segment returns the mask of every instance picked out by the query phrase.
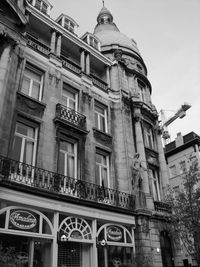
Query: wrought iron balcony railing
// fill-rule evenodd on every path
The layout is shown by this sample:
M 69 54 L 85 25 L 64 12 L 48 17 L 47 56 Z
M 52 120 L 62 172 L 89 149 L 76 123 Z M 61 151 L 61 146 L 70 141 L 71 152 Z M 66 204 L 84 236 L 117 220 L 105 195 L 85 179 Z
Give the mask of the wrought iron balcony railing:
M 171 215 L 172 211 L 172 207 L 167 203 L 159 201 L 154 201 L 154 205 L 155 211 L 162 212 L 170 213 Z
M 56 118 L 66 121 L 85 130 L 86 128 L 86 117 L 80 113 L 74 110 L 63 105 L 58 103 L 56 106 Z
M 109 205 L 115 207 L 122 208 L 128 210 L 135 210 L 135 196 L 116 190 L 104 187 L 81 180 L 66 176 L 40 168 L 36 167 L 7 158 L 0 156 L 0 183 L 9 183 L 10 189 L 14 185 L 20 184 L 26 187 L 30 190 L 36 190 L 38 189 L 47 192 L 54 193 L 61 196 L 66 196 L 74 198 L 77 198 L 91 202 L 95 202 L 101 205 Z
M 45 44 L 38 40 L 32 36 L 30 34 L 26 33 L 27 41 L 27 45 L 35 50 L 36 50 L 41 53 L 45 55 L 46 56 L 48 56 L 49 55 L 51 50 L 50 47 L 49 47 Z

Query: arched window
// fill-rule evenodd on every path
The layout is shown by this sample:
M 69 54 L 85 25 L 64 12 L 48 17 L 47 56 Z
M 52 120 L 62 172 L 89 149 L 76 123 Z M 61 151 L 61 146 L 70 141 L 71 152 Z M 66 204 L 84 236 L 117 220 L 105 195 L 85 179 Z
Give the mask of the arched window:
M 76 240 L 80 242 L 85 242 L 92 241 L 92 231 L 90 226 L 87 221 L 81 218 L 71 217 L 67 217 L 61 224 L 59 228 L 59 231 L 60 241 L 74 241 Z
M 99 267 L 110 266 L 133 266 L 134 262 L 134 250 L 135 252 L 134 243 L 134 236 L 128 230 L 128 229 L 121 225 L 113 224 L 105 224 L 98 229 L 97 236 L 98 258 L 98 265 Z
M 20 235 L 25 235 L 24 231 L 32 233 L 34 237 L 45 237 L 45 235 L 50 238 L 54 237 L 53 236 L 53 228 L 52 224 L 48 218 L 42 213 L 36 210 L 32 209 L 28 209 L 23 207 L 15 206 L 11 206 L 1 209 L 0 211 L 0 232 L 6 231 L 9 233 L 16 232 Z

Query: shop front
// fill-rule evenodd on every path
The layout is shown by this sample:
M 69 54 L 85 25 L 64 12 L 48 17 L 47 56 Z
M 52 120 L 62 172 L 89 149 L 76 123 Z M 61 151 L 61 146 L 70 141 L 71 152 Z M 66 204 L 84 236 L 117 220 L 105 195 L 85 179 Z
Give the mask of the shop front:
M 51 266 L 51 258 L 52 244 L 53 236 L 52 225 L 49 219 L 42 213 L 38 211 L 31 209 L 26 209 L 22 207 L 15 206 L 11 206 L 5 208 L 0 211 L 0 267 L 36 267 Z
M 10 206 L 8 202 L 4 202 L 4 207 L 0 211 L 0 266 L 3 267 L 120 267 L 118 266 L 128 267 L 132 266 L 134 261 L 134 217 L 111 213 L 111 212 L 95 210 L 90 208 L 73 205 L 60 206 L 56 211 L 57 203 L 52 204 L 51 209 L 45 209 L 45 203 L 38 209 L 23 205 L 15 206 Z

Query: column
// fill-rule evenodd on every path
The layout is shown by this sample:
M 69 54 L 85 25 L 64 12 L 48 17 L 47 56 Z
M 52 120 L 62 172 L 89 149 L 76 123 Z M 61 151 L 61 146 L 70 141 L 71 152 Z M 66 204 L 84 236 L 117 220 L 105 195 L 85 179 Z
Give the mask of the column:
M 169 183 L 169 174 L 168 169 L 165 158 L 163 147 L 162 141 L 161 139 L 162 131 L 158 125 L 157 132 L 157 137 L 158 155 L 160 168 L 161 180 L 160 178 L 162 190 L 161 191 L 161 198 L 165 197 L 164 196 L 164 191 L 166 187 Z
M 58 252 L 57 234 L 57 233 L 59 226 L 59 213 L 57 212 L 55 212 L 53 220 L 53 232 L 54 236 L 53 243 L 51 249 L 51 258 L 52 262 L 51 263 L 51 267 L 53 267 L 57 266 Z
M 60 33 L 59 32 L 57 39 L 56 53 L 56 56 L 60 57 L 61 51 L 61 43 L 62 37 Z
M 89 75 L 90 75 L 90 55 L 87 51 L 86 58 L 86 74 Z
M 111 87 L 110 80 L 110 67 L 108 66 L 106 66 L 106 78 L 108 86 L 109 89 Z
M 56 34 L 55 30 L 52 30 L 51 41 L 51 53 L 55 53 L 55 48 L 56 38 Z
M 142 190 L 146 193 L 149 194 L 149 189 L 148 174 L 147 169 L 146 156 L 144 146 L 143 136 L 142 132 L 141 123 L 142 116 L 140 111 L 141 110 L 137 108 L 134 113 L 135 123 L 135 129 L 136 143 L 137 153 L 139 153 L 142 166 L 145 170 L 143 172 Z
M 80 61 L 81 67 L 81 71 L 84 72 L 85 72 L 85 51 L 83 50 L 81 50 L 81 63 Z

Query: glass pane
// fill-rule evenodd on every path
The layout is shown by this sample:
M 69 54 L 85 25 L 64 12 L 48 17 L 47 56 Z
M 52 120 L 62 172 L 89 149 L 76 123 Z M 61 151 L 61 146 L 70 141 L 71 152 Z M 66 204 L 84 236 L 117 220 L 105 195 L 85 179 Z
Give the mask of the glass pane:
M 100 130 L 104 131 L 105 133 L 105 118 L 101 116 L 100 117 Z
M 72 156 L 68 156 L 67 170 L 67 174 L 68 176 L 73 177 L 75 176 L 74 169 L 74 157 Z
M 97 153 L 96 154 L 96 162 L 98 163 L 102 163 L 102 155 L 101 155 Z
M 21 150 L 22 142 L 22 138 L 18 136 L 15 136 L 13 145 L 12 158 L 18 161 L 20 161 Z
M 16 132 L 22 134 L 22 135 L 27 136 L 29 137 L 34 138 L 34 135 L 35 129 L 24 124 L 19 122 L 17 122 L 16 127 Z
M 100 169 L 99 165 L 96 164 L 95 173 L 95 177 L 98 184 L 99 186 L 100 184 L 100 171 L 99 167 Z
M 103 185 L 106 187 L 108 187 L 108 181 L 107 172 L 107 168 L 102 168 L 102 177 Z
M 104 115 L 104 109 L 99 107 L 100 106 L 95 106 L 95 111 L 100 114 Z
M 6 234 L 6 235 L 1 234 L 0 237 L 0 245 L 1 249 L 0 254 L 0 266 L 3 267 L 13 266 L 16 267 L 27 267 L 29 263 L 29 241 L 27 237 L 19 236 L 14 236 Z
M 76 106 L 75 105 L 75 101 L 70 99 L 69 100 L 69 108 L 74 109 L 75 111 Z
M 95 113 L 95 127 L 98 128 L 98 115 L 99 114 Z
M 29 78 L 25 76 L 24 75 L 22 85 L 22 89 L 21 90 L 24 94 L 29 95 L 30 83 L 30 78 Z
M 64 141 L 61 141 L 60 144 L 60 149 L 67 152 L 72 153 L 74 153 L 74 145 L 75 144 Z
M 33 155 L 34 143 L 28 140 L 25 141 L 24 155 L 23 162 L 27 164 L 33 164 Z
M 39 99 L 40 88 L 40 84 L 38 82 L 34 81 L 32 87 L 32 92 L 31 97 L 36 98 L 34 99 Z
M 64 88 L 63 89 L 63 95 L 72 99 L 75 100 L 75 93 L 72 92 Z
M 48 255 L 51 255 L 51 241 L 49 240 L 38 239 L 34 239 L 34 254 L 33 263 L 33 267 L 47 267 L 51 266 L 51 257 Z
M 129 247 L 110 246 L 106 247 L 99 247 L 98 250 L 98 266 L 101 267 L 107 266 L 111 267 L 116 266 L 123 266 L 130 267 L 135 266 L 134 263 L 134 258 L 133 249 Z
M 65 162 L 64 157 L 65 159 L 64 154 L 64 153 L 60 151 L 59 156 L 59 160 L 58 165 L 59 173 L 64 174 L 62 175 L 66 175 L 65 170 Z

